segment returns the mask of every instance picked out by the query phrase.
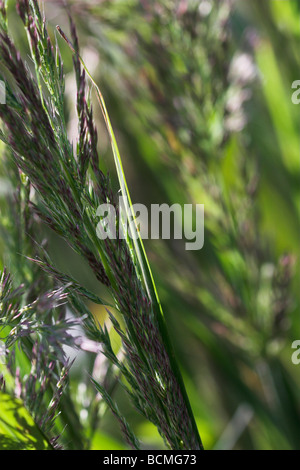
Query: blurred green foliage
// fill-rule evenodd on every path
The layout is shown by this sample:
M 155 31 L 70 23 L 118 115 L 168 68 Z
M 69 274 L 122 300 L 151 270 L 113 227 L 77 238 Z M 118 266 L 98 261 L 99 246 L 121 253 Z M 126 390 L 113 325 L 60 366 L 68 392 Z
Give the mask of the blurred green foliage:
M 50 447 L 47 441 L 39 431 L 27 410 L 24 407 L 21 401 L 10 397 L 10 396 L 1 392 L 0 397 L 1 414 L 0 423 L 0 446 L 2 450 L 50 450 Z
M 147 240 L 146 246 L 190 399 L 205 448 L 264 449 L 299 449 L 300 409 L 300 390 L 299 367 L 291 362 L 293 340 L 300 339 L 299 242 L 299 137 L 300 119 L 299 106 L 291 104 L 292 82 L 300 78 L 300 2 L 296 0 L 234 1 L 103 0 L 70 2 L 72 14 L 77 25 L 84 58 L 106 99 L 118 140 L 133 201 L 149 205 L 155 203 L 205 204 L 205 241 L 203 250 L 188 253 L 180 240 Z M 58 238 L 50 234 L 49 250 L 58 264 L 63 263 L 80 280 L 93 289 L 98 289 L 88 272 Z M 111 415 L 106 413 L 92 443 L 92 448 L 121 449 L 120 434 Z M 162 443 L 153 426 L 138 419 L 117 387 L 118 400 L 123 400 L 124 413 L 131 420 L 145 447 L 160 448 Z M 66 30 L 67 20 L 59 1 L 50 1 L 45 4 L 47 18 L 53 27 L 58 23 Z M 113 172 L 113 161 L 99 111 L 99 146 L 104 166 Z M 76 124 L 73 97 L 73 77 L 67 75 L 67 91 L 71 105 L 67 111 L 70 133 Z M 82 363 L 79 358 L 72 371 L 73 388 L 82 380 Z M 71 70 L 70 52 L 61 44 L 66 71 Z M 104 315 L 94 307 L 96 315 Z

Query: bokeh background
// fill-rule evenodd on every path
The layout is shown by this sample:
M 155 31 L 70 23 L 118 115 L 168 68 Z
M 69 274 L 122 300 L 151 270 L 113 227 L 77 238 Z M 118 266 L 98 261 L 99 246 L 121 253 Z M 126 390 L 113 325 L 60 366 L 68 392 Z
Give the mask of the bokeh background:
M 148 207 L 155 203 L 205 204 L 205 245 L 200 251 L 186 251 L 183 240 L 146 240 L 145 244 L 170 332 L 205 449 L 300 449 L 300 366 L 292 363 L 292 342 L 300 339 L 299 205 L 300 201 L 299 154 L 300 106 L 292 103 L 292 83 L 300 78 L 300 2 L 296 0 L 126 0 L 68 1 L 78 32 L 82 54 L 90 71 L 103 92 L 118 141 L 133 202 L 143 203 Z M 66 111 L 71 139 L 75 139 L 77 128 L 75 105 L 76 94 L 71 52 L 54 30 L 57 23 L 68 33 L 68 19 L 61 1 L 46 0 L 45 9 L 49 32 L 59 42 L 65 67 L 68 104 Z M 48 232 L 50 254 L 57 264 L 91 289 L 99 293 L 99 288 L 88 268 L 59 238 Z M 155 427 L 139 418 L 118 386 L 114 392 L 117 402 L 146 448 L 164 448 Z M 125 449 L 117 424 L 108 410 L 103 417 L 92 444 L 95 449 Z M 118 185 L 107 134 L 95 99 L 101 163 Z M 89 363 L 80 355 L 73 366 L 71 385 L 84 402 Z M 11 3 L 11 23 L 17 45 L 26 53 L 23 29 Z M 105 310 L 91 304 L 92 313 L 102 322 L 105 317 Z M 1 179 L 2 199 L 6 185 Z M 5 246 L 2 242 L 1 250 L 5 259 Z

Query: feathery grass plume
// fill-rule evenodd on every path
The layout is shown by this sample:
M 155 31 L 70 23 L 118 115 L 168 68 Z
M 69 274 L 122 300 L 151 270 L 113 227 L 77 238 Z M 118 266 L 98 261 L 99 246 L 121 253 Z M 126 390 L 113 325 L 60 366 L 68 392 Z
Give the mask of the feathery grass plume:
M 17 398 L 21 398 L 24 404 L 32 416 L 35 422 L 52 447 L 56 449 L 61 448 L 61 444 L 58 442 L 59 434 L 57 434 L 56 419 L 61 398 L 67 382 L 68 372 L 71 365 L 65 355 L 63 347 L 74 343 L 74 339 L 68 332 L 74 323 L 63 318 L 62 312 L 58 313 L 61 308 L 61 303 L 65 303 L 66 295 L 62 289 L 47 293 L 41 296 L 29 305 L 23 305 L 25 286 L 14 289 L 11 275 L 4 269 L 1 274 L 0 285 L 0 324 L 1 338 L 5 346 L 5 377 L 11 376 L 15 381 L 14 390 L 10 390 Z M 20 364 L 20 356 L 23 365 L 21 371 Z
M 107 287 L 113 299 L 115 308 L 121 313 L 124 326 L 120 326 L 116 319 L 111 315 L 112 324 L 122 339 L 125 360 L 119 369 L 129 382 L 128 392 L 137 408 L 145 417 L 156 425 L 167 446 L 173 449 L 201 449 L 202 445 L 177 363 L 170 342 L 151 273 L 141 241 L 98 239 L 96 231 L 96 210 L 102 202 L 110 202 L 118 209 L 109 179 L 99 168 L 99 159 L 97 149 L 97 134 L 93 120 L 92 108 L 86 97 L 86 68 L 80 56 L 75 28 L 71 20 L 72 44 L 67 40 L 73 51 L 73 60 L 77 83 L 77 109 L 79 124 L 79 136 L 75 155 L 67 136 L 64 114 L 64 87 L 63 68 L 58 46 L 53 47 L 47 31 L 45 19 L 41 14 L 36 0 L 17 1 L 17 9 L 27 31 L 32 56 L 35 66 L 35 79 L 30 73 L 8 33 L 6 26 L 6 9 L 2 13 L 0 40 L 1 63 L 14 78 L 17 89 L 15 93 L 7 86 L 8 104 L 0 108 L 0 116 L 5 127 L 1 137 L 11 151 L 16 165 L 28 178 L 38 196 L 32 206 L 40 218 L 52 229 L 66 240 L 68 244 L 88 262 L 97 280 Z M 129 196 L 118 149 L 102 95 L 96 85 L 97 93 L 110 136 L 121 188 L 124 196 Z M 97 388 L 119 419 L 117 409 L 100 384 Z M 136 448 L 137 443 L 122 419 L 122 430 Z M 108 338 L 105 349 L 109 352 Z M 103 331 L 99 339 L 103 341 Z M 93 334 L 97 336 L 94 327 Z

